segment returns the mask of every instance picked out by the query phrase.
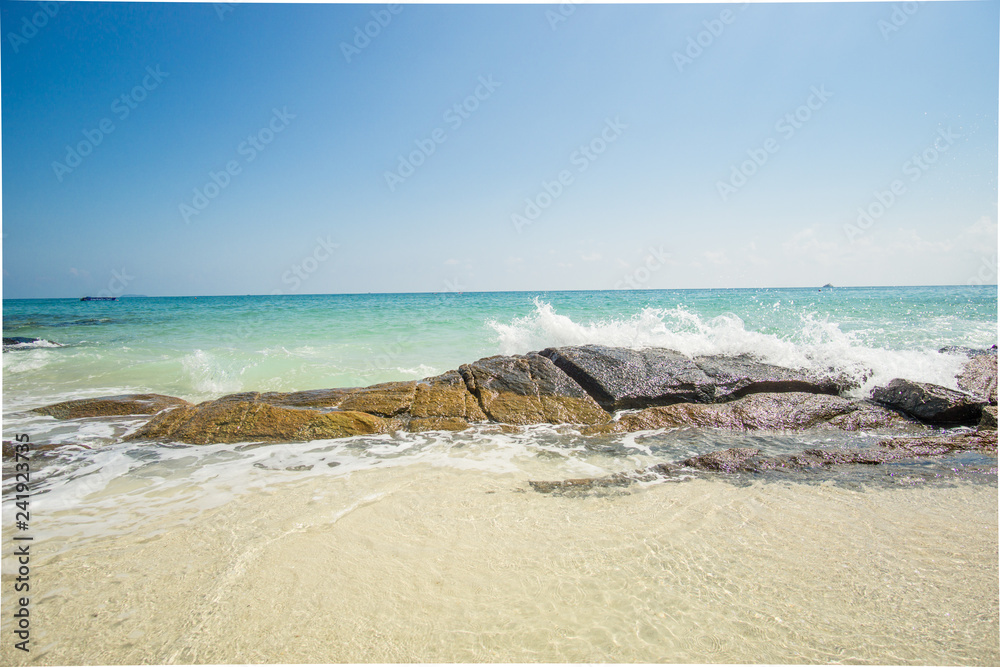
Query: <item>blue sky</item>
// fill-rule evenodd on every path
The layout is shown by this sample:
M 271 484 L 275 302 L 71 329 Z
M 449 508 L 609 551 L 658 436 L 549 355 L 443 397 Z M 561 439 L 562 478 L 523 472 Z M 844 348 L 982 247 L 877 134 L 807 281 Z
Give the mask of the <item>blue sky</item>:
M 808 286 L 996 283 L 997 250 L 998 2 L 682 5 L 415 5 L 48 3 L 1 1 L 3 297 L 75 297 L 96 293 L 161 295 Z

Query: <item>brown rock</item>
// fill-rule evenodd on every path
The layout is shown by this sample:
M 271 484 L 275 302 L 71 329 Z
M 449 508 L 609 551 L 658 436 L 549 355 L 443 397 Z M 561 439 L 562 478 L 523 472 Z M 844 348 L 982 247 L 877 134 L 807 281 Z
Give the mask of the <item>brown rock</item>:
M 610 416 L 577 383 L 559 369 L 547 358 L 534 353 L 522 356 L 494 356 L 461 366 L 459 370 L 467 385 L 489 418 L 495 421 L 518 425 L 538 423 L 564 423 L 595 424 L 610 421 Z
M 88 445 L 77 444 L 73 443 L 52 443 L 44 444 L 28 443 L 28 449 L 23 455 L 31 456 L 34 452 L 41 452 L 54 450 L 66 446 L 76 446 L 91 449 Z M 2 441 L 2 457 L 14 457 L 16 452 L 16 446 L 26 443 L 19 443 L 12 441 Z
M 260 394 L 259 399 L 264 402 L 283 407 L 295 407 L 321 409 L 333 409 L 339 407 L 343 400 L 355 390 L 346 388 L 337 388 L 335 389 L 318 389 L 287 393 L 271 392 Z
M 352 390 L 338 406 L 342 410 L 353 410 L 386 417 L 391 417 L 408 411 L 414 399 L 416 381 L 392 382 L 374 385 L 369 387 Z
M 75 419 L 80 418 L 155 414 L 168 408 L 192 405 L 183 399 L 156 394 L 131 394 L 117 396 L 72 400 L 38 408 L 31 411 L 41 414 L 52 416 L 59 419 Z
M 460 431 L 464 430 L 470 426 L 466 419 L 455 417 L 428 417 L 424 418 L 415 418 L 410 421 L 407 428 L 411 432 L 418 432 L 444 430 L 449 431 Z
M 415 393 L 409 413 L 415 418 L 430 417 L 453 417 L 462 418 L 470 422 L 485 421 L 487 417 L 480 407 L 476 397 L 470 393 L 465 381 L 458 371 L 449 371 L 441 375 L 425 379 L 416 383 Z
M 322 412 L 310 410 L 279 407 L 257 400 L 244 400 L 248 395 L 237 395 L 189 407 L 183 407 L 159 414 L 127 439 L 132 440 L 148 439 L 171 440 L 194 444 L 250 442 L 277 442 L 317 440 L 387 432 L 391 426 L 386 419 L 365 413 L 353 411 Z

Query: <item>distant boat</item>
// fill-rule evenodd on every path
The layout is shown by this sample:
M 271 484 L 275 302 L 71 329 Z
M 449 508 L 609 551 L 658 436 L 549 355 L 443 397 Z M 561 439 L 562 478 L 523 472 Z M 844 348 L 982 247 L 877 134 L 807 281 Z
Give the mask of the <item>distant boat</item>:
M 97 297 L 85 296 L 80 299 L 80 301 L 116 301 L 119 299 L 116 297 Z
M 831 284 L 828 283 L 824 285 L 823 288 L 831 288 L 835 287 Z

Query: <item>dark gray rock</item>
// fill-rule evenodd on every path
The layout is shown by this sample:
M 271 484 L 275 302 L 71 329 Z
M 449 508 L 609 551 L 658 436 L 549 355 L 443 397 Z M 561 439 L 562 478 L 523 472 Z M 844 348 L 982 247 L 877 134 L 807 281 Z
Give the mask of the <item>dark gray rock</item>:
M 903 412 L 927 423 L 939 425 L 974 425 L 979 422 L 985 402 L 967 394 L 929 383 L 920 383 L 897 378 L 892 380 L 887 386 L 873 389 L 872 400 L 883 405 Z
M 836 395 L 853 386 L 845 377 L 825 376 L 802 370 L 796 370 L 759 362 L 747 356 L 704 356 L 693 359 L 674 351 L 657 348 L 638 350 L 592 345 L 544 349 L 540 354 L 549 358 L 561 369 L 592 395 L 603 408 L 610 411 L 687 403 L 714 403 L 730 401 L 754 393 L 801 392 Z
M 686 403 L 647 408 L 640 411 L 623 413 L 617 420 L 606 424 L 587 427 L 582 430 L 584 435 L 630 432 L 663 428 L 705 427 L 739 431 L 764 430 L 801 430 L 813 428 L 829 428 L 852 431 L 888 428 L 922 427 L 911 418 L 868 401 L 827 395 L 799 392 L 753 394 L 734 401 L 720 404 L 704 404 Z
M 845 376 L 824 376 L 804 370 L 796 370 L 764 363 L 752 359 L 746 356 L 709 356 L 695 358 L 694 362 L 715 384 L 715 402 L 723 402 L 736 399 L 755 393 L 773 393 L 802 392 L 818 394 L 838 395 L 854 386 Z
M 978 428 L 986 430 L 997 430 L 997 426 L 998 410 L 997 406 L 984 406 Z
M 757 473 L 775 471 L 788 471 L 844 465 L 876 465 L 904 460 L 943 456 L 962 451 L 979 451 L 993 453 L 997 452 L 997 431 L 963 431 L 938 435 L 888 438 L 867 449 L 807 449 L 797 453 L 774 456 L 762 456 L 757 448 L 732 448 L 685 459 L 678 464 L 664 463 L 626 473 L 616 473 L 608 476 L 557 481 L 529 481 L 530 488 L 541 493 L 564 494 L 570 492 L 578 493 L 602 487 L 624 487 L 640 481 L 646 482 L 665 477 L 670 478 L 691 470 L 714 474 Z
M 992 355 L 978 355 L 972 357 L 965 365 L 957 378 L 957 383 L 960 389 L 993 405 L 997 405 L 997 357 Z
M 939 353 L 946 354 L 962 354 L 971 358 L 978 356 L 997 356 L 997 346 L 994 345 L 990 348 L 982 349 L 972 348 L 961 346 L 946 346 L 939 349 Z
M 546 348 L 539 354 L 550 359 L 582 387 L 606 410 L 610 411 L 686 402 L 713 403 L 715 392 L 714 382 L 689 358 L 675 351 L 655 348 L 642 350 L 615 348 L 599 345 Z
M 33 349 L 39 347 L 63 347 L 62 345 L 46 339 L 29 337 L 3 337 L 3 351 L 7 351 Z
M 720 472 L 731 472 L 744 469 L 747 463 L 759 455 L 760 450 L 755 448 L 733 448 L 725 450 L 714 452 L 684 460 L 681 465 L 702 470 Z

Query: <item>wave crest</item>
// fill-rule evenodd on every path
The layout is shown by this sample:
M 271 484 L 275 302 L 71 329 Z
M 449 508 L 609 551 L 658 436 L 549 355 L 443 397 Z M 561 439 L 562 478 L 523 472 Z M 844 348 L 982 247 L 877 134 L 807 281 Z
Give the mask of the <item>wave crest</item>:
M 581 323 L 556 312 L 552 305 L 536 298 L 534 312 L 506 323 L 491 319 L 486 324 L 495 332 L 499 352 L 506 355 L 521 354 L 550 347 L 593 344 L 640 349 L 654 347 L 671 349 L 691 357 L 706 355 L 750 355 L 762 361 L 781 366 L 847 374 L 860 385 L 855 395 L 867 395 L 871 389 L 898 377 L 956 388 L 956 377 L 966 360 L 963 356 L 939 353 L 936 349 L 895 350 L 869 344 L 863 331 L 844 332 L 838 323 L 810 312 L 800 315 L 797 323 L 779 334 L 748 329 L 743 319 L 733 312 L 706 318 L 683 307 L 669 308 L 645 307 L 632 315 Z

